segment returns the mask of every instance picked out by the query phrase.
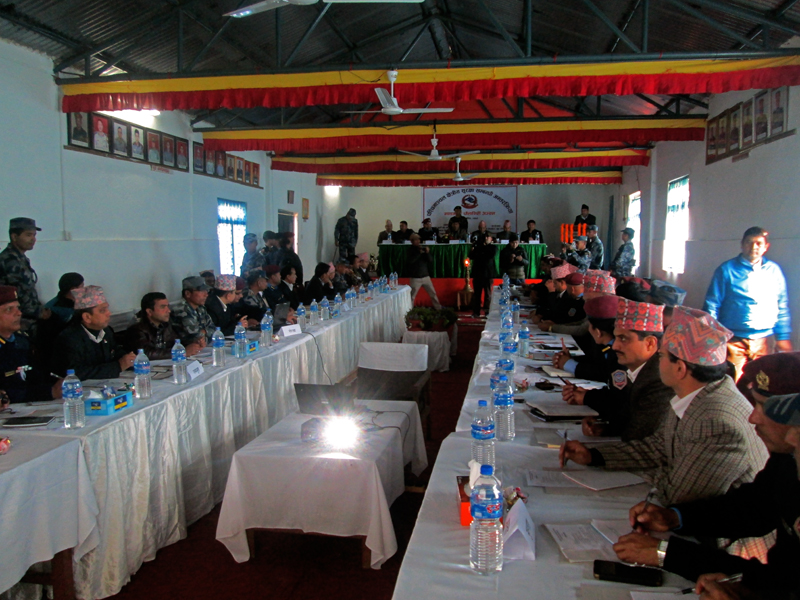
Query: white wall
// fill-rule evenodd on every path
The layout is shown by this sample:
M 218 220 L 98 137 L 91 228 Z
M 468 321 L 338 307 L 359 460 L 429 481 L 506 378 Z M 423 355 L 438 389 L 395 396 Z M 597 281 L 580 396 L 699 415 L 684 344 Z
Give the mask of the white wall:
M 277 226 L 277 211 L 287 200 L 277 189 L 282 187 L 296 190 L 295 212 L 300 212 L 300 197 L 311 198 L 311 218 L 306 224 L 299 218 L 301 258 L 305 261 L 315 261 L 322 211 L 322 194 L 311 176 L 290 173 L 274 178 L 268 169 L 269 161 L 263 152 L 236 153 L 261 165 L 264 190 L 219 179 L 175 171 L 165 172 L 152 171 L 149 165 L 108 158 L 64 148 L 67 143 L 66 116 L 59 111 L 59 92 L 52 78 L 52 61 L 47 57 L 0 40 L 0 109 L 5 118 L 0 133 L 0 225 L 0 242 L 7 243 L 7 219 L 19 216 L 34 217 L 41 228 L 36 246 L 28 255 L 39 277 L 39 295 L 43 302 L 56 295 L 58 278 L 66 271 L 80 271 L 88 283 L 103 285 L 114 313 L 136 308 L 143 293 L 159 289 L 175 300 L 179 297 L 181 279 L 208 267 L 220 272 L 216 231 L 218 198 L 248 203 L 248 230 L 258 233 Z M 193 134 L 186 114 L 175 112 L 158 115 L 149 127 L 182 137 L 201 141 L 201 134 Z
M 705 166 L 705 142 L 665 142 L 656 145 L 650 167 L 626 168 L 619 194 L 627 194 L 642 188 L 643 204 L 646 214 L 643 218 L 643 229 L 652 220 L 652 231 L 648 232 L 653 242 L 648 273 L 655 277 L 673 281 L 688 291 L 686 303 L 691 306 L 701 307 L 713 270 L 722 262 L 738 254 L 742 234 L 750 226 L 762 226 L 770 232 L 771 248 L 767 256 L 780 264 L 788 280 L 791 305 L 795 324 L 800 313 L 800 268 L 797 258 L 800 236 L 797 225 L 800 220 L 800 204 L 796 195 L 800 187 L 800 136 L 795 135 L 752 149 L 748 157 L 735 163 L 729 158 Z M 669 181 L 686 175 L 690 176 L 690 238 L 686 246 L 686 273 L 676 275 L 664 272 L 661 267 L 666 215 L 666 195 Z M 711 98 L 709 114 L 714 116 L 756 93 L 751 91 L 722 94 Z M 797 126 L 800 108 L 800 87 L 790 90 L 789 127 Z M 795 330 L 795 344 L 800 337 Z
M 534 219 L 544 235 L 550 251 L 559 252 L 560 223 L 572 223 L 580 211 L 581 204 L 587 203 L 604 233 L 607 220 L 609 199 L 616 191 L 616 186 L 594 185 L 529 185 L 518 187 L 518 216 L 517 231 L 525 231 L 527 219 Z M 356 209 L 359 223 L 359 243 L 356 251 L 376 253 L 378 234 L 384 230 L 385 219 L 390 219 L 395 229 L 399 229 L 400 220 L 406 220 L 415 231 L 420 228 L 423 217 L 422 187 L 396 188 L 345 188 L 341 189 L 341 211 L 326 215 L 326 227 L 332 231 L 337 219 L 351 207 Z

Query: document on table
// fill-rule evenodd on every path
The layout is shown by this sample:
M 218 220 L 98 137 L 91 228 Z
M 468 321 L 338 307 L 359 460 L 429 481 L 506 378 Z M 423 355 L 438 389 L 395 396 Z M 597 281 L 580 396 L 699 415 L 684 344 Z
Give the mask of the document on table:
M 584 444 L 592 444 L 617 442 L 621 441 L 621 437 L 615 436 L 605 436 L 601 437 L 595 436 L 585 436 L 580 429 L 569 430 L 563 429 L 554 430 L 563 441 L 565 431 L 568 431 L 569 441 L 577 441 Z
M 613 544 L 617 542 L 621 536 L 626 535 L 632 532 L 632 528 L 628 519 L 609 519 L 605 520 L 599 519 L 593 519 L 591 522 L 592 526 L 610 543 Z
M 585 470 L 565 473 L 566 477 L 587 488 L 597 491 L 630 486 L 637 485 L 644 482 L 644 479 L 639 476 L 632 473 L 621 471 L 608 471 L 600 469 L 589 469 Z
M 534 487 L 556 487 L 577 488 L 582 487 L 575 482 L 565 477 L 563 471 L 528 470 L 526 474 L 527 485 Z
M 616 561 L 616 555 L 608 541 L 589 524 L 547 524 L 546 527 L 556 542 L 565 558 L 570 562 L 590 562 L 597 559 Z
M 587 406 L 581 405 L 571 405 L 559 400 L 558 402 L 544 402 L 540 400 L 526 400 L 526 404 L 532 409 L 532 415 L 544 421 L 565 420 L 573 420 L 580 419 L 584 417 L 597 417 L 599 413 Z
M 662 588 L 657 591 L 630 591 L 630 600 L 664 600 L 667 598 L 683 597 L 680 590 L 677 588 Z

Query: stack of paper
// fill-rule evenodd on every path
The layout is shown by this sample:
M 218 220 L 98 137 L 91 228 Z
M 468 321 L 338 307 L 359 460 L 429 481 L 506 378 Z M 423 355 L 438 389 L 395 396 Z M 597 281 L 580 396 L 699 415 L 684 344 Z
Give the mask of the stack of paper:
M 616 555 L 608 541 L 589 524 L 549 524 L 545 526 L 553 537 L 566 559 L 571 562 L 590 562 L 598 559 L 616 561 Z
M 548 421 L 579 420 L 585 417 L 595 417 L 599 415 L 596 411 L 587 406 L 581 405 L 570 405 L 563 401 L 557 402 L 545 402 L 538 400 L 527 400 L 526 404 L 531 408 L 531 412 L 533 416 L 544 421 Z
M 598 491 L 622 487 L 637 485 L 646 481 L 639 476 L 632 473 L 621 471 L 608 471 L 600 469 L 588 469 L 583 471 L 567 472 L 563 473 L 566 477 L 581 485 L 594 491 Z

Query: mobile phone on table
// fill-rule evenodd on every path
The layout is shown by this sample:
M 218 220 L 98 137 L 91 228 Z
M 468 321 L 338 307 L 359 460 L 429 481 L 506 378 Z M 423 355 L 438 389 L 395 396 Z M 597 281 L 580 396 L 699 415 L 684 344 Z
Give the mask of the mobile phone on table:
M 593 571 L 595 578 L 601 580 L 653 587 L 658 587 L 663 585 L 663 575 L 661 570 L 654 568 L 629 566 L 622 563 L 602 560 L 595 560 Z

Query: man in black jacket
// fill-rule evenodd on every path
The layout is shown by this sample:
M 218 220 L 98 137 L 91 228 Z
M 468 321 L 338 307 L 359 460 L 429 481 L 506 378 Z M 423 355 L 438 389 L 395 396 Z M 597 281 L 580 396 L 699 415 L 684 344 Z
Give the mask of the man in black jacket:
M 326 297 L 332 302 L 336 293 L 332 285 L 332 280 L 336 271 L 333 266 L 327 263 L 319 262 L 315 269 L 315 274 L 306 287 L 305 294 L 304 304 L 310 305 L 314 301 L 319 302 Z
M 125 353 L 123 347 L 116 343 L 112 329 L 108 327 L 111 315 L 108 304 L 101 287 L 91 285 L 73 291 L 75 313 L 71 322 L 57 337 L 53 356 L 54 371 L 59 375 L 65 375 L 68 369 L 74 369 L 76 375 L 80 380 L 117 378 L 121 372 L 131 367 L 135 358 L 134 352 Z
M 755 405 L 749 420 L 772 455 L 754 480 L 720 496 L 662 508 L 651 504 L 640 503 L 630 510 L 631 522 L 638 532 L 623 536 L 615 546 L 618 556 L 625 561 L 658 566 L 692 580 L 705 573 L 743 574 L 742 585 L 769 598 L 783 598 L 800 588 L 800 502 L 799 465 L 791 454 L 797 453 L 792 434 L 800 422 L 800 352 L 769 355 L 749 363 L 750 372 L 757 373 L 750 393 Z M 738 540 L 775 533 L 777 538 L 760 561 L 756 555 L 746 559 L 711 545 L 700 544 L 674 536 L 662 542 L 644 532 L 661 532 L 673 529 L 678 534 L 704 539 L 722 537 Z M 793 392 L 780 395 L 771 394 L 789 391 Z
M 233 306 L 229 306 L 236 302 L 236 277 L 232 275 L 221 275 L 216 278 L 215 286 L 205 302 L 205 307 L 214 324 L 221 329 L 222 333 L 227 336 L 234 334 L 235 327 L 240 323 L 247 329 L 247 317 L 242 317 L 237 314 Z
M 408 250 L 408 259 L 406 265 L 406 270 L 410 278 L 409 284 L 411 288 L 411 301 L 413 306 L 416 297 L 421 287 L 425 289 L 430 297 L 433 307 L 438 310 L 442 308 L 430 277 L 430 268 L 433 263 L 433 259 L 430 254 L 430 250 L 428 247 L 421 245 L 421 237 L 417 234 L 410 235 L 411 246 Z
M 493 280 L 497 275 L 494 262 L 497 249 L 493 244 L 491 234 L 485 231 L 485 222 L 481 221 L 479 227 L 484 227 L 484 232 L 479 231 L 473 232 L 474 242 L 469 257 L 472 263 L 473 289 L 472 308 L 473 318 L 479 318 L 482 304 L 485 311 L 488 315 L 490 307 Z

